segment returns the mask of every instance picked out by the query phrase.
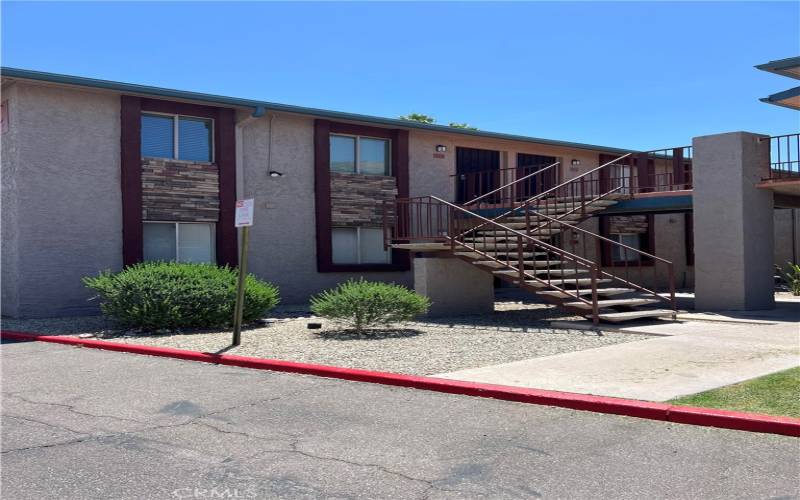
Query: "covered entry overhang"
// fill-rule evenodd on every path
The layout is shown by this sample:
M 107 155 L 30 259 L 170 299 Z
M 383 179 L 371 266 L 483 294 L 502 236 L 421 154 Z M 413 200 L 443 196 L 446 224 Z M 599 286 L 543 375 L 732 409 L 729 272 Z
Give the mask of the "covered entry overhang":
M 790 179 L 782 179 L 766 180 L 756 185 L 757 188 L 772 191 L 774 194 L 774 203 L 776 208 L 800 208 L 800 177 Z

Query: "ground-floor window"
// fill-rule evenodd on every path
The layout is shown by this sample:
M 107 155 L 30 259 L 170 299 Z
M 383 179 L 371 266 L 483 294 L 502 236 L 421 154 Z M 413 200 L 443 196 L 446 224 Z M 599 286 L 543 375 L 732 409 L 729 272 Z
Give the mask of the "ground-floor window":
M 616 263 L 631 262 L 639 262 L 639 254 L 620 246 L 612 246 L 612 262 Z M 618 234 L 611 234 L 609 238 L 622 244 L 641 251 L 641 239 L 640 234 L 634 233 L 622 233 Z
M 345 227 L 333 227 L 332 232 L 332 263 L 337 264 L 387 264 L 391 262 L 391 255 L 389 251 L 384 249 L 383 228 L 359 227 L 355 228 Z
M 651 253 L 654 240 L 653 216 L 649 214 L 636 215 L 600 216 L 600 235 L 632 249 L 609 243 L 601 244 L 602 262 L 604 266 L 622 266 L 630 264 L 649 264 L 651 260 L 635 250 Z
M 212 263 L 216 262 L 215 247 L 215 224 L 207 223 L 157 222 L 145 222 L 143 229 L 144 261 L 171 261 L 201 263 Z

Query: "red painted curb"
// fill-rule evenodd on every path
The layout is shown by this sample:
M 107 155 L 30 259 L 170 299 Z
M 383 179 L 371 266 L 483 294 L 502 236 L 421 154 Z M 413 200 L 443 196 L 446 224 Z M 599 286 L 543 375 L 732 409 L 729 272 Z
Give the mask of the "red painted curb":
M 67 336 L 55 336 L 13 331 L 0 331 L 0 337 L 11 340 L 47 342 L 112 351 L 140 354 L 256 369 L 312 375 L 346 380 L 412 388 L 430 391 L 558 407 L 686 424 L 800 437 L 800 419 L 704 408 L 677 406 L 661 403 L 547 390 L 523 388 L 391 373 L 232 355 L 206 353 L 169 348 L 83 339 Z

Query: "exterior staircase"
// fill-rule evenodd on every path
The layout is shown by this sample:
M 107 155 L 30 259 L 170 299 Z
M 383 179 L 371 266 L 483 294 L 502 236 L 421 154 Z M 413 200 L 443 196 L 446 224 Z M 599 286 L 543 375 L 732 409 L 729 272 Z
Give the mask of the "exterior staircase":
M 465 261 L 498 278 L 530 292 L 547 302 L 597 323 L 603 321 L 616 323 L 641 318 L 675 318 L 674 274 L 671 262 L 580 228 L 578 224 L 616 204 L 622 196 L 620 186 L 600 186 L 598 173 L 614 164 L 610 162 L 582 175 L 518 202 L 516 197 L 504 206 L 500 194 L 514 183 L 499 188 L 463 205 L 458 205 L 433 196 L 398 199 L 390 206 L 384 206 L 386 246 L 420 252 L 444 252 Z M 572 248 L 568 251 L 565 235 L 567 231 L 598 247 L 602 245 L 638 257 L 636 262 L 626 260 L 624 268 L 606 268 Z M 662 293 L 657 290 L 659 271 L 669 279 L 670 291 Z M 514 182 L 524 181 L 535 173 Z

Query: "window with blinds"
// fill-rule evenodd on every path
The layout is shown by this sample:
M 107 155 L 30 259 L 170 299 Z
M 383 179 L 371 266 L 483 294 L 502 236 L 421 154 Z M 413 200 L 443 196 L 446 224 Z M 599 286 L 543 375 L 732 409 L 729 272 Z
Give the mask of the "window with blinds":
M 184 116 L 144 113 L 141 119 L 141 155 L 145 157 L 174 159 L 201 162 L 211 162 L 213 157 L 213 121 L 208 119 Z

